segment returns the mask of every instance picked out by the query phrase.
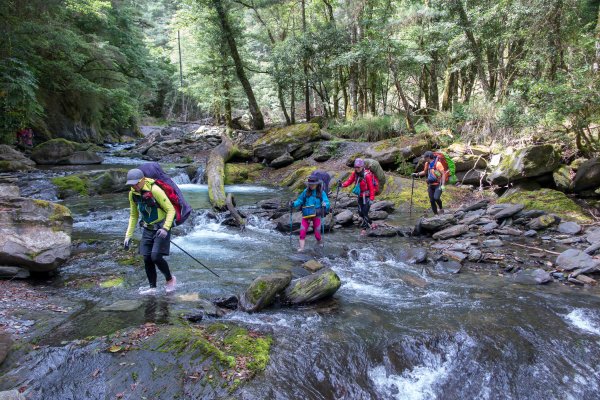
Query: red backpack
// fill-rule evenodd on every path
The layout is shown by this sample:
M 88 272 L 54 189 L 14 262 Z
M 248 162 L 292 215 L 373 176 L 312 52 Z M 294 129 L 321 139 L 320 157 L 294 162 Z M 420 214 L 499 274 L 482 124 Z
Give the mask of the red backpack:
M 178 226 L 181 222 L 181 211 L 182 207 L 180 203 L 179 198 L 172 186 L 165 182 L 161 180 L 155 180 L 155 182 L 165 193 L 167 197 L 174 207 L 176 213 L 176 217 L 175 219 Z

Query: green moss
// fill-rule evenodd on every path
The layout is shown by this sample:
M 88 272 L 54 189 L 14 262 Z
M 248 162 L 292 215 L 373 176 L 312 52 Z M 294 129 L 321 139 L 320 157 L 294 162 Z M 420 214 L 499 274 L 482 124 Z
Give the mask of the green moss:
M 124 285 L 124 278 L 122 277 L 114 277 L 105 281 L 101 282 L 99 286 L 102 288 L 109 288 L 120 287 Z
M 129 257 L 117 260 L 117 263 L 124 266 L 128 266 L 141 265 L 143 262 L 142 256 L 138 255 L 134 255 Z
M 271 337 L 252 337 L 247 330 L 240 327 L 238 327 L 233 329 L 225 338 L 223 342 L 236 356 L 242 356 L 251 357 L 251 361 L 247 365 L 251 372 L 254 374 L 264 370 L 269 362 L 269 356 L 272 339 Z
M 308 178 L 311 173 L 318 168 L 315 166 L 306 166 L 308 167 L 303 167 L 295 169 L 291 172 L 291 174 L 286 177 L 281 181 L 281 185 L 291 187 L 294 189 L 299 189 L 305 186 L 305 182 Z
M 10 161 L 2 160 L 0 160 L 0 170 L 5 171 L 12 171 L 12 166 Z
M 266 282 L 260 279 L 257 283 L 252 285 L 250 292 L 251 298 L 251 302 L 253 303 L 257 302 L 264 293 L 268 286 Z
M 49 220 L 52 222 L 61 222 L 65 219 L 67 218 L 71 218 L 72 216 L 70 209 L 63 205 L 54 203 L 50 203 L 53 208 L 52 214 L 50 215 Z
M 584 213 L 583 209 L 563 193 L 552 189 L 542 189 L 533 191 L 517 191 L 509 195 L 502 196 L 498 201 L 500 203 L 515 203 L 522 204 L 528 209 L 542 210 L 549 213 L 553 213 L 564 219 L 582 222 L 590 222 L 591 218 Z
M 89 186 L 88 181 L 83 179 L 79 176 L 71 175 L 72 176 L 61 177 L 57 177 L 52 179 L 52 183 L 57 187 L 59 192 L 58 194 L 60 198 L 68 197 L 73 194 L 77 194 L 85 196 L 89 195 L 88 194 Z
M 245 163 L 241 164 L 227 163 L 224 170 L 225 172 L 225 184 L 233 184 L 248 183 L 255 182 L 264 166 L 258 163 L 246 164 Z
M 43 200 L 34 199 L 33 201 L 36 206 L 41 207 L 47 208 L 50 207 L 51 203 L 47 201 Z
M 263 137 L 256 141 L 255 146 L 278 143 L 279 144 L 283 144 L 296 142 L 298 137 L 309 137 L 309 141 L 316 139 L 320 134 L 320 128 L 318 124 L 312 123 L 304 123 L 271 130 Z

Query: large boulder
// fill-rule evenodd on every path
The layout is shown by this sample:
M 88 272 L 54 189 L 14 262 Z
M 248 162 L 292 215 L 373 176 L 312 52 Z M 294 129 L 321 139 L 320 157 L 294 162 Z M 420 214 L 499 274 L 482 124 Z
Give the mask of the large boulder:
M 292 281 L 285 291 L 284 296 L 285 302 L 291 304 L 302 304 L 314 302 L 324 298 L 332 296 L 341 287 L 341 281 L 337 274 L 330 268 L 325 268 L 316 273 Z
M 270 167 L 275 168 L 281 168 L 291 164 L 294 162 L 294 158 L 288 153 L 287 152 L 282 155 L 274 159 L 269 165 Z
M 373 144 L 365 152 L 368 157 L 376 160 L 383 166 L 392 166 L 400 160 L 410 160 L 421 155 L 430 148 L 430 144 L 428 140 L 424 139 L 403 137 L 384 140 Z
M 17 197 L 11 198 L 0 198 L 0 206 L 3 211 L 0 215 L 0 265 L 16 266 L 25 268 L 31 271 L 50 271 L 55 269 L 68 259 L 71 253 L 71 236 L 73 220 L 69 209 L 61 205 L 46 201 Z
M 92 151 L 88 150 L 90 146 L 62 139 L 53 139 L 35 147 L 32 152 L 31 157 L 37 164 L 48 165 L 65 165 L 88 164 L 97 164 L 101 163 L 103 159 Z
M 248 288 L 241 296 L 239 300 L 239 308 L 244 311 L 249 312 L 257 312 L 272 304 L 276 295 L 284 289 L 290 284 L 292 277 L 290 272 L 278 272 L 269 275 L 257 277 Z
M 419 221 L 420 227 L 422 229 L 429 232 L 436 232 L 441 230 L 448 226 L 456 223 L 456 218 L 451 214 L 445 214 L 443 215 L 436 215 L 432 217 L 428 218 L 424 218 Z
M 553 280 L 550 274 L 542 269 L 538 268 L 539 269 L 530 269 L 522 270 L 512 275 L 513 282 L 526 285 L 538 285 L 547 283 Z
M 319 124 L 307 123 L 269 130 L 262 138 L 258 139 L 253 145 L 254 155 L 260 159 L 265 159 L 270 162 L 287 153 L 292 153 L 307 143 L 321 139 Z
M 524 190 L 508 191 L 498 199 L 498 203 L 516 203 L 523 204 L 526 210 L 540 210 L 558 215 L 562 218 L 569 220 L 573 220 L 581 222 L 587 222 L 591 219 L 577 203 L 560 191 L 549 189 L 540 189 L 531 191 Z
M 0 171 L 5 172 L 28 171 L 35 168 L 35 162 L 31 160 L 24 155 L 18 151 L 7 145 L 0 145 Z
M 352 211 L 348 210 L 344 210 L 336 215 L 335 218 L 336 223 L 342 225 L 347 225 L 352 224 L 354 215 Z
M 561 165 L 560 167 L 556 169 L 553 173 L 553 179 L 556 186 L 560 191 L 566 192 L 572 190 L 572 171 L 570 167 L 565 165 Z
M 282 232 L 290 232 L 290 216 L 288 212 L 280 217 L 274 220 L 276 225 L 276 229 Z M 302 219 L 302 212 L 294 212 L 292 215 L 292 222 L 291 226 L 293 231 L 299 230 L 301 225 Z
M 560 164 L 560 153 L 554 146 L 547 144 L 532 146 L 520 149 L 511 154 L 504 154 L 502 160 L 498 166 L 489 177 L 490 182 L 495 185 L 503 185 L 528 178 L 538 177 L 553 172 Z
M 487 171 L 481 170 L 474 169 L 476 170 L 472 170 L 461 172 L 456 172 L 457 183 L 458 182 L 465 185 L 472 185 L 479 186 L 480 184 L 487 185 L 486 179 L 488 175 Z
M 592 189 L 597 189 L 600 185 L 600 157 L 596 157 L 585 162 L 580 165 L 575 176 L 573 184 L 574 191 L 578 193 L 581 192 Z
M 478 156 L 471 154 L 465 154 L 455 158 L 453 160 L 455 163 L 455 172 L 463 172 L 468 171 L 474 169 L 480 169 L 485 170 L 487 167 L 487 160 L 482 156 Z
M 595 259 L 591 256 L 583 251 L 575 249 L 568 249 L 559 255 L 556 260 L 556 265 L 566 271 L 571 271 L 576 269 L 580 269 L 582 273 L 592 273 L 600 270 L 600 260 Z

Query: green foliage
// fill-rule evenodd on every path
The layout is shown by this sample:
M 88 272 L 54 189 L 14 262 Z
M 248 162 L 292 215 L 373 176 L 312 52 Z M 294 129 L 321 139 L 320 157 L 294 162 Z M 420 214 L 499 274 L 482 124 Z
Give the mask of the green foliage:
M 403 118 L 387 116 L 381 117 L 372 117 L 362 118 L 347 122 L 338 122 L 334 121 L 329 124 L 328 129 L 331 133 L 339 137 L 364 141 L 373 142 L 408 134 L 405 122 Z

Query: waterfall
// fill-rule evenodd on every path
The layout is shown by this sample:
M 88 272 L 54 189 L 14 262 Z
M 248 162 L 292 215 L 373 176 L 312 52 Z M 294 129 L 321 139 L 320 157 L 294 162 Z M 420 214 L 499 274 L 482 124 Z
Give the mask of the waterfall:
M 183 172 L 179 173 L 179 174 L 172 177 L 173 182 L 177 184 L 178 185 L 186 184 L 190 184 L 191 182 L 187 173 Z
M 205 183 L 204 179 L 205 171 L 205 167 L 207 167 L 203 164 L 201 164 L 198 168 L 196 172 L 196 174 L 192 180 L 192 183 L 199 184 L 203 184 Z

